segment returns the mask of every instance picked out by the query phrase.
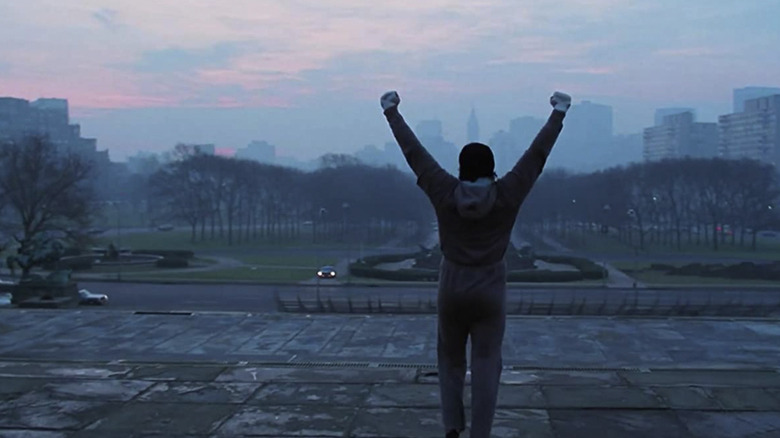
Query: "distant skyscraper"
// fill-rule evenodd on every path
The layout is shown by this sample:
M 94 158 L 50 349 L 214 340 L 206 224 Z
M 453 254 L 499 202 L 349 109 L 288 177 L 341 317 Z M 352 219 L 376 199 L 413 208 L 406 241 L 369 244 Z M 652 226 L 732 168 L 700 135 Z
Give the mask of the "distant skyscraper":
M 449 171 L 453 171 L 457 169 L 457 159 L 458 151 L 454 144 L 445 140 L 443 136 L 442 123 L 438 120 L 425 120 L 417 124 L 415 131 L 420 141 L 428 150 L 435 159 L 439 162 L 441 166 Z
M 696 114 L 695 109 L 691 108 L 677 107 L 671 108 L 660 108 L 655 110 L 654 121 L 654 126 L 660 126 L 663 124 L 663 120 L 665 116 L 689 112 L 695 115 Z
M 780 94 L 780 88 L 774 87 L 764 87 L 750 86 L 733 90 L 733 113 L 740 113 L 745 111 L 745 103 L 747 100 L 770 96 L 776 94 Z
M 544 120 L 526 116 L 514 119 L 510 121 L 509 131 L 501 130 L 493 134 L 488 143 L 494 154 L 497 174 L 502 175 L 510 170 L 528 147 L 535 136 L 544 123 Z
M 700 158 L 717 156 L 718 128 L 717 123 L 705 123 L 695 122 L 694 112 L 686 112 L 665 116 L 660 126 L 656 126 L 644 129 L 643 138 L 643 155 L 645 160 L 653 161 L 671 158 L 696 157 Z
M 744 111 L 720 116 L 719 121 L 720 142 L 719 147 L 719 154 L 726 158 L 740 158 L 745 157 L 763 161 L 777 166 L 780 162 L 780 92 L 775 95 L 746 100 L 744 104 Z
M 236 150 L 235 157 L 241 159 L 245 159 L 252 160 L 264 163 L 274 163 L 276 158 L 276 147 L 273 145 L 265 141 L 253 141 L 244 148 Z
M 467 126 L 467 142 L 471 143 L 474 142 L 479 142 L 480 135 L 479 134 L 479 126 L 476 114 L 474 108 L 472 108 L 468 121 Z
M 416 134 L 420 137 L 431 138 L 437 138 L 442 137 L 442 124 L 440 120 L 423 120 L 416 125 L 415 130 Z
M 14 140 L 31 135 L 41 135 L 45 137 L 62 151 L 76 153 L 95 162 L 98 166 L 109 164 L 108 151 L 97 151 L 97 143 L 96 139 L 81 137 L 81 125 L 70 123 L 69 118 L 68 100 L 62 99 L 41 98 L 32 102 L 22 99 L 7 97 L 0 97 L 0 142 Z
M 612 143 L 613 129 L 613 112 L 611 106 L 594 103 L 590 101 L 584 101 L 579 104 L 572 106 L 566 117 L 565 126 L 550 158 L 550 164 L 554 167 L 563 167 L 578 171 L 589 171 L 595 168 L 601 167 L 601 162 L 597 157 L 601 156 L 603 151 L 608 149 Z

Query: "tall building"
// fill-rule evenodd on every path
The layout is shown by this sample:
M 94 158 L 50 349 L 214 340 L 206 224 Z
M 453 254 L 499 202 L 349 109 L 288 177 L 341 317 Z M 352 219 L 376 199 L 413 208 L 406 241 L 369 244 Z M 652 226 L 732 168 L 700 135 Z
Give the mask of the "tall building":
M 241 159 L 246 159 L 271 164 L 275 162 L 276 158 L 276 147 L 273 145 L 265 141 L 251 141 L 245 148 L 237 149 L 235 153 L 235 157 Z
M 16 138 L 25 133 L 34 133 L 36 129 L 36 123 L 37 117 L 34 117 L 32 108 L 27 100 L 10 97 L 0 97 L 0 141 L 8 141 Z
M 0 97 L 0 142 L 13 141 L 31 135 L 38 135 L 46 137 L 48 141 L 55 145 L 62 151 L 76 153 L 94 162 L 99 166 L 105 165 L 109 163 L 108 151 L 97 151 L 97 140 L 92 138 L 82 138 L 80 124 L 70 124 L 68 101 L 64 99 L 43 98 L 30 102 L 24 99 L 9 97 Z
M 645 160 L 652 161 L 670 158 L 697 157 L 716 157 L 718 145 L 718 125 L 714 123 L 706 123 L 696 122 L 692 111 L 664 116 L 660 126 L 656 126 L 645 129 L 643 135 L 643 155 Z
M 470 143 L 475 142 L 479 142 L 480 140 L 479 124 L 477 118 L 474 107 L 472 108 L 467 124 L 467 142 Z
M 694 113 L 694 119 L 696 114 L 695 109 L 691 108 L 677 107 L 672 107 L 668 108 L 660 108 L 655 110 L 654 117 L 654 126 L 658 126 L 662 125 L 664 116 L 666 116 L 689 112 Z
M 573 105 L 568 112 L 565 121 L 565 128 L 562 132 L 549 161 L 550 165 L 554 167 L 562 167 L 578 171 L 592 171 L 602 166 L 601 160 L 597 158 L 612 144 L 613 128 L 613 112 L 611 106 L 596 103 L 586 100 L 577 105 Z
M 417 125 L 415 131 L 420 141 L 443 168 L 451 172 L 456 172 L 458 165 L 457 160 L 458 150 L 454 144 L 445 140 L 443 134 L 441 121 L 437 120 L 424 120 Z
M 719 127 L 720 135 L 719 154 L 725 158 L 750 158 L 777 165 L 780 161 L 780 97 L 780 91 L 778 94 L 746 100 L 744 104 L 744 111 L 719 116 Z
M 750 86 L 733 90 L 733 113 L 740 113 L 745 111 L 745 102 L 748 100 L 780 94 L 780 88 L 774 87 L 766 87 Z

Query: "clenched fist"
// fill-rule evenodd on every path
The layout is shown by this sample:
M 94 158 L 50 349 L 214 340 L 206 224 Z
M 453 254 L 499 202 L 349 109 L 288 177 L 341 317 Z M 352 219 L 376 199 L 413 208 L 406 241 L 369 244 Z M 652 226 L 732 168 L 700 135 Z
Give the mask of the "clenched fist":
M 397 106 L 400 104 L 400 97 L 396 91 L 389 91 L 382 95 L 380 99 L 380 103 L 383 110 L 387 110 L 389 108 Z
M 550 98 L 550 103 L 556 111 L 560 111 L 565 113 L 570 107 L 572 98 L 567 94 L 560 92 L 556 91 Z

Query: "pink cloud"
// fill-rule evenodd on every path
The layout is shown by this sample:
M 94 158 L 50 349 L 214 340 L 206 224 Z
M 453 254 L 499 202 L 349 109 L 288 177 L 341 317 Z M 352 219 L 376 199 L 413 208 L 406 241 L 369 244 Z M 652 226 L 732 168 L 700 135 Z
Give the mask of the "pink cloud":
M 600 67 L 594 66 L 584 66 L 582 67 L 578 67 L 566 68 L 555 70 L 563 73 L 572 74 L 599 75 L 610 75 L 615 74 L 617 70 L 613 67 L 608 67 L 604 66 Z
M 682 48 L 677 48 L 663 49 L 655 51 L 654 54 L 658 56 L 673 57 L 694 57 L 717 56 L 730 56 L 730 52 L 721 48 L 705 47 L 684 47 Z

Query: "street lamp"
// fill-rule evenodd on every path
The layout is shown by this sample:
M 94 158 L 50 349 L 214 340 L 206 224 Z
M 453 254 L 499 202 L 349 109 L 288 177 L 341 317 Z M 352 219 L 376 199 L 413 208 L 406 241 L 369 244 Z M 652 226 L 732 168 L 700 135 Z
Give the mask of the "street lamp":
M 348 234 L 347 227 L 348 223 L 347 219 L 348 213 L 350 210 L 350 205 L 347 201 L 342 204 L 343 214 L 343 231 L 344 241 L 347 246 L 347 258 L 346 281 L 348 285 L 350 281 L 350 269 L 351 257 L 350 244 L 348 240 Z
M 318 304 L 320 301 L 320 277 L 321 276 L 317 275 L 316 286 L 317 298 Z M 321 223 L 324 216 L 326 216 L 328 212 L 326 208 L 321 207 L 319 211 L 319 222 Z M 320 249 L 315 248 L 317 256 L 316 257 L 318 266 L 315 268 L 318 270 L 320 269 L 321 259 Z
M 608 203 L 603 206 L 603 219 L 601 231 L 602 234 L 609 234 L 609 222 L 610 217 L 609 216 L 611 211 L 611 207 Z
M 631 238 L 631 242 L 634 249 L 634 276 L 638 271 L 638 252 L 639 250 L 638 243 L 634 245 L 633 238 Z M 629 209 L 627 213 L 629 217 L 637 221 L 637 224 L 639 224 L 637 215 L 635 209 Z M 637 283 L 634 277 L 633 286 L 635 290 Z M 640 240 L 642 232 L 641 227 L 638 231 L 640 234 Z
M 117 281 L 121 281 L 122 272 L 121 253 L 122 246 L 121 245 L 121 213 L 119 203 L 118 201 L 111 201 L 108 203 L 116 208 L 117 216 L 117 230 L 116 228 L 117 236 Z

